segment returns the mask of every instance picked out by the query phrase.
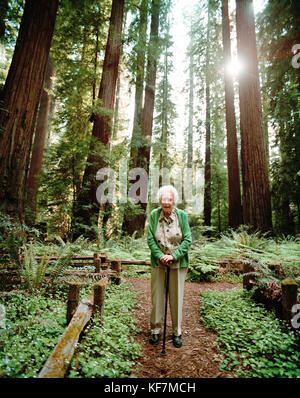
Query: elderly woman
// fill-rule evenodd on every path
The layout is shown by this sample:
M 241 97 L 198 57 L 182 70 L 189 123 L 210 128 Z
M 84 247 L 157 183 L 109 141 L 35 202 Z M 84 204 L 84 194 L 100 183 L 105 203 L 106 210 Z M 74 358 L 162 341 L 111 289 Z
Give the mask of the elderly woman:
M 176 189 L 170 185 L 161 187 L 158 191 L 158 199 L 160 206 L 152 211 L 149 218 L 148 235 L 148 243 L 151 253 L 151 290 L 152 310 L 150 319 L 151 333 L 150 343 L 156 345 L 159 341 L 159 337 L 164 314 L 165 300 L 165 281 L 166 267 L 170 267 L 169 280 L 169 300 L 173 331 L 172 338 L 174 346 L 178 348 L 182 346 L 182 334 L 181 329 L 183 297 L 184 291 L 184 283 L 188 267 L 188 253 L 192 240 L 187 214 L 182 210 L 175 207 L 178 196 Z

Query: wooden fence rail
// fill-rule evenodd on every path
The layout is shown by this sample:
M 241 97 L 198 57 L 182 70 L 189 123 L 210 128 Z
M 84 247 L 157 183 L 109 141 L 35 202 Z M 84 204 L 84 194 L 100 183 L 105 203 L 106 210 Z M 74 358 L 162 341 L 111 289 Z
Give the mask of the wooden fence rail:
M 94 288 L 93 293 L 88 300 L 82 300 L 71 319 L 68 318 L 74 309 L 74 306 L 79 295 L 79 284 L 70 284 L 69 291 L 67 317 L 68 326 L 56 345 L 54 349 L 40 372 L 37 378 L 63 378 L 67 370 L 72 358 L 80 335 L 86 325 L 94 313 L 99 313 L 101 319 L 103 312 L 105 292 L 107 281 L 103 279 L 94 284 Z
M 94 253 L 94 256 L 73 256 L 71 260 L 73 264 L 73 266 L 82 266 L 82 263 L 77 264 L 76 261 L 83 261 L 87 264 L 91 264 L 91 265 L 95 264 L 95 259 L 100 259 L 101 263 L 102 264 L 107 263 L 111 263 L 117 261 L 121 261 L 122 264 L 143 265 L 147 265 L 151 266 L 151 262 L 150 261 L 140 260 L 129 260 L 121 259 L 123 260 L 115 259 L 111 259 L 107 258 L 105 254 Z M 51 262 L 51 261 L 55 261 L 59 258 L 55 256 L 52 256 L 47 259 Z M 35 258 L 36 260 L 40 260 L 44 257 L 40 256 L 36 256 Z M 22 257 L 20 260 L 22 261 Z
M 66 315 L 67 327 L 65 331 L 59 340 L 39 374 L 37 378 L 60 378 L 64 377 L 72 358 L 80 335 L 86 325 L 94 314 L 99 313 L 100 323 L 103 314 L 105 291 L 108 279 L 104 277 L 94 284 L 93 293 L 88 300 L 83 300 L 78 306 L 80 286 L 81 282 L 69 282 L 69 286 Z M 76 259 L 92 261 L 95 267 L 95 272 L 82 272 L 89 274 L 103 276 L 100 267 L 109 262 L 111 266 L 110 281 L 116 284 L 120 284 L 121 278 L 121 273 L 123 260 L 108 260 L 105 255 L 101 254 L 95 253 L 93 257 L 76 257 Z M 138 264 L 146 265 L 150 265 L 150 262 L 137 261 Z M 134 261 L 126 260 L 126 264 L 137 263 Z M 50 259 L 56 259 L 54 256 Z M 69 273 L 71 271 L 64 271 Z

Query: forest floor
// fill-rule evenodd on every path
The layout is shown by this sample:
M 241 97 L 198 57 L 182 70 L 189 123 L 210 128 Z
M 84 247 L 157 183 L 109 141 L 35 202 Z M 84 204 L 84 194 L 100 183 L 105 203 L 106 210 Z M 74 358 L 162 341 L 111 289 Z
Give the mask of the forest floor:
M 168 308 L 166 339 L 166 355 L 161 355 L 162 347 L 162 334 L 158 346 L 153 346 L 149 343 L 150 333 L 149 323 L 151 307 L 150 280 L 138 278 L 126 278 L 139 293 L 137 299 L 141 306 L 137 309 L 136 316 L 137 320 L 136 325 L 140 330 L 136 338 L 141 348 L 142 354 L 139 364 L 132 374 L 133 377 L 144 378 L 222 378 L 227 377 L 226 373 L 219 370 L 223 356 L 221 352 L 219 352 L 214 343 L 217 336 L 213 331 L 207 329 L 202 325 L 199 313 L 199 309 L 201 305 L 200 297 L 203 290 L 210 289 L 224 290 L 243 286 L 240 284 L 234 284 L 226 282 L 217 282 L 213 283 L 203 282 L 185 282 L 182 328 L 182 337 L 183 345 L 179 349 L 174 347 L 171 338 L 172 333 L 170 313 Z

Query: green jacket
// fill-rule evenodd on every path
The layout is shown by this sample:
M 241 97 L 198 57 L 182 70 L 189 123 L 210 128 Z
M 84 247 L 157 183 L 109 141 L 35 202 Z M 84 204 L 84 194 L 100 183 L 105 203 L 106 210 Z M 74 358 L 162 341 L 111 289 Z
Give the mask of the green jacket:
M 192 242 L 192 238 L 190 229 L 188 221 L 188 216 L 186 212 L 178 208 L 174 207 L 178 217 L 179 224 L 181 228 L 182 234 L 182 240 L 180 245 L 172 254 L 175 259 L 176 260 L 180 259 L 180 267 L 188 267 L 189 262 L 188 255 L 188 251 L 190 247 Z M 164 254 L 157 244 L 155 237 L 156 230 L 161 210 L 162 210 L 160 206 L 151 212 L 149 217 L 148 234 L 147 242 L 151 252 L 151 264 L 153 267 L 157 266 L 157 260 L 163 256 Z

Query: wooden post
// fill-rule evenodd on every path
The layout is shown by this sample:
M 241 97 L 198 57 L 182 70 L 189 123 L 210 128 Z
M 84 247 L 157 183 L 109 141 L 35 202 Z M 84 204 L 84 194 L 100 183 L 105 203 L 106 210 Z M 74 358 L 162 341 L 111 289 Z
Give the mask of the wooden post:
M 284 320 L 289 321 L 293 316 L 292 311 L 291 311 L 294 304 L 296 304 L 297 300 L 297 292 L 298 286 L 296 280 L 288 278 L 285 279 L 281 281 L 282 291 L 282 317 Z
M 121 283 L 121 261 L 111 261 L 111 269 L 116 272 L 116 276 L 111 277 L 112 282 L 118 285 Z
M 106 253 L 101 253 L 100 256 L 101 262 L 102 264 L 105 263 L 107 258 Z
M 107 262 L 106 264 L 107 260 L 107 257 L 105 253 L 100 253 L 100 257 L 101 265 L 102 268 L 107 268 Z
M 246 290 L 251 290 L 251 289 L 255 283 L 255 279 L 254 275 L 246 275 L 255 271 L 254 266 L 248 263 L 244 263 L 243 268 L 243 288 L 248 289 Z
M 67 306 L 67 311 L 66 316 L 67 324 L 69 324 L 78 306 L 79 299 L 80 283 L 81 282 L 70 282 L 69 285 L 68 295 Z
M 95 273 L 101 273 L 101 263 L 100 259 L 95 259 L 94 261 L 95 269 Z
M 94 253 L 94 259 L 95 273 L 100 273 L 101 271 L 101 261 L 100 257 L 98 253 Z
M 105 292 L 107 284 L 107 280 L 105 279 L 101 279 L 101 280 L 95 283 L 94 286 L 94 306 L 93 313 L 98 313 L 102 318 L 104 306 L 104 302 Z

